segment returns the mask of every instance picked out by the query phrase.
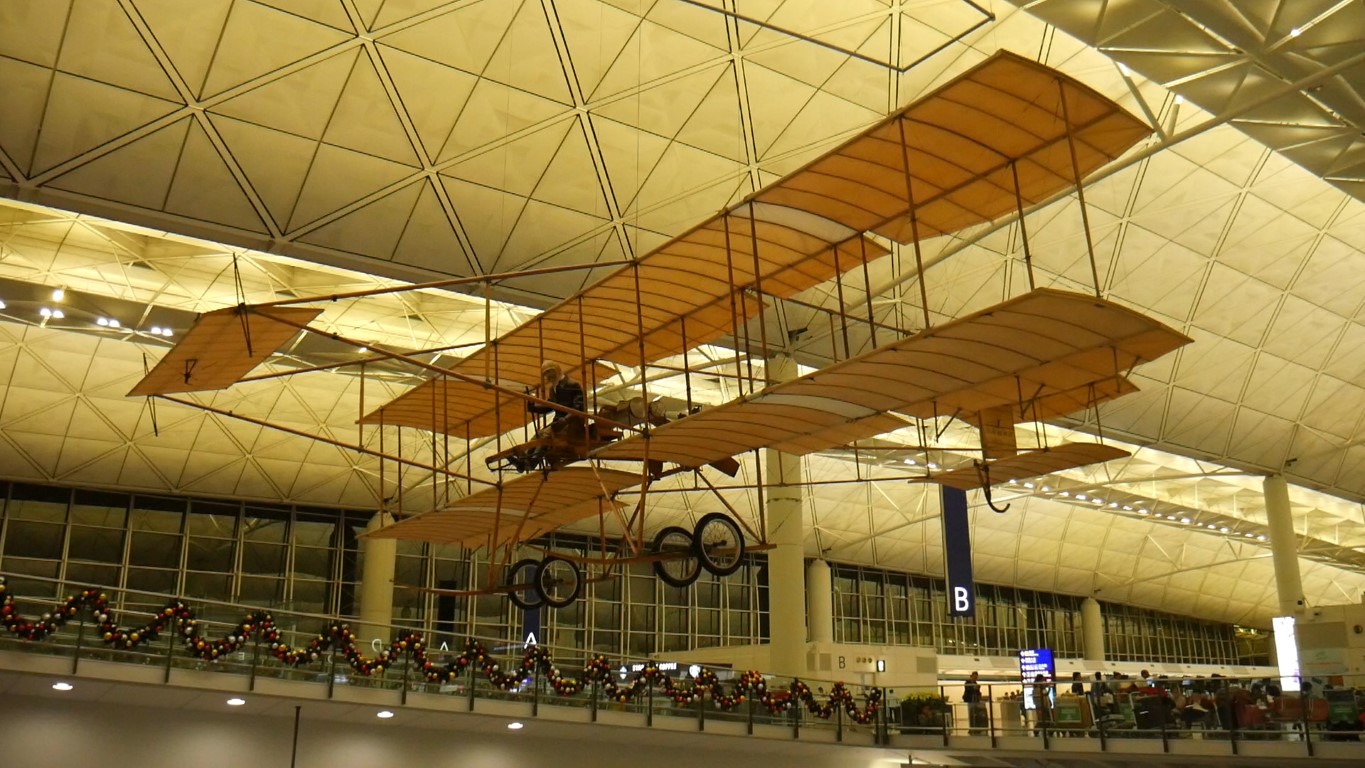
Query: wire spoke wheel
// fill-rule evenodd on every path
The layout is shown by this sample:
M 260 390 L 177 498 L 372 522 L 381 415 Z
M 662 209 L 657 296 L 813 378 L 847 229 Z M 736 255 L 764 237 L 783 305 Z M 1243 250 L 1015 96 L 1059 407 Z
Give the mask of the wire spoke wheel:
M 570 560 L 552 555 L 541 561 L 536 573 L 536 582 L 545 603 L 551 607 L 562 608 L 571 605 L 579 596 L 583 587 L 582 576 L 578 566 Z
M 724 513 L 714 512 L 705 515 L 697 522 L 694 533 L 694 550 L 701 565 L 714 574 L 723 576 L 733 573 L 739 568 L 744 550 L 743 535 L 737 523 Z
M 652 567 L 657 577 L 665 583 L 675 587 L 688 587 L 697 580 L 701 572 L 701 565 L 696 556 L 692 534 L 685 529 L 677 526 L 669 526 L 659 530 L 653 540 L 650 553 L 664 556 L 652 562 Z
M 508 596 L 513 604 L 525 610 L 532 610 L 540 607 L 544 601 L 538 586 L 536 578 L 539 561 L 531 558 L 526 558 L 516 562 L 509 567 L 506 573 L 506 584 L 510 589 Z

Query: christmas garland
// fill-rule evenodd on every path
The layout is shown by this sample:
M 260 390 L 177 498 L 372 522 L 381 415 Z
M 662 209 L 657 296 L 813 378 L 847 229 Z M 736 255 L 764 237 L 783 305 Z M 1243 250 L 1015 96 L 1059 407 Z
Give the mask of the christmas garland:
M 268 611 L 249 611 L 224 639 L 208 640 L 200 636 L 200 623 L 184 600 L 172 599 L 144 626 L 133 630 L 118 627 L 106 594 L 92 587 L 72 596 L 35 621 L 19 615 L 4 578 L 0 575 L 0 622 L 10 634 L 32 642 L 42 642 L 83 611 L 89 611 L 97 624 L 101 642 L 114 649 L 127 650 L 155 642 L 167 629 L 176 632 L 189 655 L 210 663 L 238 651 L 254 637 L 267 646 L 271 655 L 285 666 L 296 667 L 319 662 L 329 651 L 338 650 L 354 672 L 364 677 L 380 674 L 405 657 L 411 661 L 429 683 L 456 681 L 472 669 L 479 670 L 494 687 L 510 692 L 535 673 L 543 674 L 556 694 L 569 697 L 594 684 L 608 699 L 626 704 L 654 690 L 682 706 L 695 705 L 709 698 L 718 709 L 728 712 L 752 698 L 773 714 L 785 714 L 801 703 L 814 716 L 826 720 L 841 708 L 854 723 L 873 723 L 881 704 L 881 689 L 871 689 L 862 708 L 842 681 L 835 683 L 827 700 L 819 702 L 805 682 L 794 680 L 783 690 L 771 690 L 759 671 L 744 671 L 728 692 L 710 669 L 703 669 L 690 685 L 678 684 L 651 663 L 619 683 L 610 662 L 603 654 L 590 657 L 581 679 L 563 675 L 544 646 L 531 645 L 510 673 L 503 668 L 476 639 L 468 640 L 459 656 L 443 664 L 428 659 L 425 639 L 414 631 L 402 634 L 371 659 L 357 651 L 358 639 L 346 623 L 335 621 L 301 648 L 284 643 L 273 617 Z

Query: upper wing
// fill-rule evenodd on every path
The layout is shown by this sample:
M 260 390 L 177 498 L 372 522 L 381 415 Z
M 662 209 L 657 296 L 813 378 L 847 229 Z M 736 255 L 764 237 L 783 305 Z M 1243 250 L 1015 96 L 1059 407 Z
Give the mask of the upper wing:
M 548 474 L 538 472 L 517 476 L 496 487 L 489 487 L 452 502 L 445 507 L 402 520 L 370 533 L 366 537 L 425 541 L 474 547 L 484 546 L 495 547 L 511 542 L 526 541 L 558 528 L 598 514 L 613 504 L 612 497 L 617 492 L 641 481 L 641 474 L 588 467 L 567 467 Z
M 863 233 L 874 232 L 900 242 L 940 235 L 995 218 L 1016 208 L 1015 175 L 1021 200 L 1028 205 L 1076 185 L 1071 148 L 1081 177 L 1118 156 L 1150 132 L 1147 126 L 1101 95 L 1055 70 L 1003 51 L 815 161 L 525 323 L 451 367 L 464 375 L 535 384 L 542 360 L 553 359 L 573 370 L 594 359 L 637 366 L 722 338 L 762 308 L 750 292 L 786 298 L 887 253 L 886 249 Z M 489 417 L 499 407 L 493 394 L 487 393 L 470 404 L 472 424 L 453 424 L 434 418 L 419 426 L 477 437 L 513 423 L 520 413 Z M 439 403 L 439 396 L 422 394 L 421 403 Z
M 890 431 L 908 423 L 893 412 L 921 418 L 950 414 L 967 420 L 983 410 L 1016 405 L 1030 420 L 1067 413 L 1130 390 L 1123 373 L 1138 363 L 1150 361 L 1189 342 L 1189 338 L 1140 313 L 1096 297 L 1042 288 L 990 308 L 741 399 L 655 428 L 647 437 L 633 437 L 600 449 L 593 456 L 608 459 L 651 459 L 697 467 L 762 446 L 802 455 Z

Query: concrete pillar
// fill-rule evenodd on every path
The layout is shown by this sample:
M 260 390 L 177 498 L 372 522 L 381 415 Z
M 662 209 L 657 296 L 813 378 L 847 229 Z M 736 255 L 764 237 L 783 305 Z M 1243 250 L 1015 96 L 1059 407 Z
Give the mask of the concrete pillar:
M 770 667 L 773 673 L 790 676 L 806 676 L 806 616 L 803 520 L 802 516 L 801 457 L 768 449 L 764 476 L 768 541 L 774 547 L 767 552 L 768 574 Z M 768 383 L 772 384 L 796 378 L 796 361 L 784 356 L 771 358 L 767 362 Z
M 1271 475 L 1264 480 L 1263 487 L 1273 564 L 1279 604 L 1279 615 L 1292 616 L 1302 613 L 1305 607 L 1297 551 L 1297 542 L 1288 495 L 1287 484 L 1282 475 Z
M 1083 658 L 1088 661 L 1105 662 L 1105 641 L 1100 603 L 1094 597 L 1087 597 L 1081 602 L 1080 618 L 1081 622 Z
M 809 640 L 813 642 L 833 642 L 833 590 L 831 569 L 826 561 L 816 559 L 810 562 L 806 569 L 806 603 Z
M 362 571 L 359 586 L 359 617 L 358 636 L 366 645 L 377 638 L 386 646 L 392 638 L 389 626 L 392 622 L 394 581 L 396 566 L 397 540 L 366 538 L 361 543 Z M 392 518 L 387 512 L 379 511 L 373 516 L 366 528 L 367 532 L 376 530 L 390 523 Z M 361 653 L 370 654 L 368 648 Z

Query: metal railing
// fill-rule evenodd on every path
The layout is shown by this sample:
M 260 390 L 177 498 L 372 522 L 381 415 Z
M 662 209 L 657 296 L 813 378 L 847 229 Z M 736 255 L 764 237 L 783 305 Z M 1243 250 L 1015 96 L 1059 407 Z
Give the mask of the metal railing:
M 79 677 L 107 677 L 108 666 L 142 668 L 137 681 L 181 684 L 188 674 L 203 688 L 206 674 L 225 674 L 224 690 L 282 692 L 276 683 L 312 686 L 306 697 L 355 700 L 352 690 L 385 691 L 385 706 L 436 706 L 441 709 L 506 714 L 506 702 L 514 702 L 520 716 L 536 717 L 578 709 L 570 720 L 705 730 L 711 725 L 728 733 L 907 749 L 1105 751 L 1232 755 L 1273 742 L 1283 757 L 1313 757 L 1324 751 L 1365 755 L 1365 676 L 1291 679 L 1177 678 L 1148 681 L 1105 678 L 1103 689 L 1085 679 L 1083 694 L 1072 695 L 1069 680 L 1048 689 L 1047 706 L 1040 710 L 1027 705 L 1033 685 L 982 683 L 979 701 L 967 702 L 964 684 L 891 690 L 827 680 L 800 679 L 693 664 L 674 670 L 656 660 L 624 657 L 606 658 L 588 651 L 541 645 L 535 650 L 503 638 L 475 638 L 457 643 L 421 640 L 421 652 L 357 640 L 308 651 L 340 621 L 333 617 L 272 610 L 274 636 L 230 622 L 198 620 L 133 641 L 129 632 L 152 623 L 159 613 L 126 613 L 101 620 L 89 610 L 62 617 L 63 604 L 17 594 L 11 586 L 5 597 L 11 606 L 0 627 L 0 651 L 57 657 L 64 661 L 23 667 Z M 210 601 L 193 601 L 201 612 L 218 616 L 261 614 L 254 608 Z M 25 639 L 13 631 L 57 617 L 66 622 L 38 639 Z M 166 604 L 166 596 L 124 590 L 126 602 Z M 412 638 L 413 629 L 389 626 L 390 638 Z M 229 653 L 208 653 L 226 638 L 237 638 Z M 124 632 L 122 641 L 107 635 L 111 618 Z M 72 587 L 57 594 L 80 595 L 86 587 Z M 20 583 L 43 580 L 23 575 Z

